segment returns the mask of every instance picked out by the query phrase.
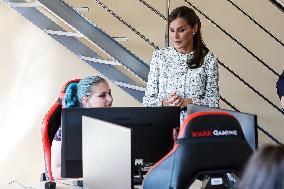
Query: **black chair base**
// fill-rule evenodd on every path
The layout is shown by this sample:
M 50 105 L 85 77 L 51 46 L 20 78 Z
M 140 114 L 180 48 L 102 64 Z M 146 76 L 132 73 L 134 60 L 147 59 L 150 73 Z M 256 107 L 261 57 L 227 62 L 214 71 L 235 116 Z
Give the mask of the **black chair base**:
M 203 177 L 202 181 L 202 185 L 201 189 L 231 189 L 235 188 L 236 185 L 239 180 L 239 178 L 233 173 L 225 172 L 221 174 L 220 173 L 216 174 L 212 174 L 201 176 Z

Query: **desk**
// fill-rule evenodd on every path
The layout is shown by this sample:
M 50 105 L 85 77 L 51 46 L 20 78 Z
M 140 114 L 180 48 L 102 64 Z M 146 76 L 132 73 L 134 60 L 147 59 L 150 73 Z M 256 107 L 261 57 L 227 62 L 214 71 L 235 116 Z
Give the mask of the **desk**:
M 10 183 L 0 185 L 0 188 L 18 189 L 22 188 L 37 189 L 45 189 L 45 182 L 33 182 L 17 181 L 13 181 L 13 182 L 9 184 Z M 72 181 L 75 181 L 72 179 L 73 180 L 69 179 L 68 180 L 64 180 L 56 181 L 56 189 L 82 189 L 82 187 L 72 185 Z
M 0 187 L 2 189 L 6 188 L 11 189 L 18 189 L 26 187 L 26 188 L 33 189 L 45 189 L 44 184 L 45 186 L 45 182 L 21 182 L 15 181 L 10 184 L 9 183 L 5 184 L 1 184 Z M 56 189 L 84 189 L 81 187 L 72 185 L 72 182 L 76 180 L 73 179 L 68 179 L 64 180 L 56 181 Z M 135 189 L 142 189 L 142 186 L 135 186 Z
M 0 188 L 3 189 L 1 188 L 14 189 L 18 189 L 23 188 L 21 185 L 21 184 L 30 189 L 45 189 L 44 187 L 44 183 L 46 182 L 41 182 L 27 183 L 23 182 L 17 183 L 18 182 L 14 182 L 10 184 L 7 184 L 9 183 L 2 185 L 1 183 Z M 61 180 L 56 183 L 56 189 L 83 189 L 82 187 L 76 186 L 72 186 L 72 181 L 75 181 L 72 179 Z M 201 187 L 201 182 L 199 181 L 195 181 L 189 189 L 200 189 Z M 142 189 L 142 186 L 135 186 L 135 189 Z M 68 184 L 70 185 L 65 185 Z

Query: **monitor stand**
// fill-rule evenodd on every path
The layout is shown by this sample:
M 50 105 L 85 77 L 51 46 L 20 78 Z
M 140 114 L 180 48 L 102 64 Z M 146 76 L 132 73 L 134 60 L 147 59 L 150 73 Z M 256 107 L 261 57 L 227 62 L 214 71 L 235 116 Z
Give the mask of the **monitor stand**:
M 83 187 L 83 180 L 75 180 L 77 181 L 72 181 L 72 185 L 76 186 Z

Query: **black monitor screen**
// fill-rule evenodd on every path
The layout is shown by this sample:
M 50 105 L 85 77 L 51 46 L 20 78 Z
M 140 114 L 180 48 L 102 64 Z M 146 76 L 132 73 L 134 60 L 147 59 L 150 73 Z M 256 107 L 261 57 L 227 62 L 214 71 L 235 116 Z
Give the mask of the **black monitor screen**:
M 172 135 L 173 128 L 179 127 L 180 121 L 180 109 L 175 107 L 116 107 L 112 108 L 70 108 L 62 110 L 62 139 L 61 176 L 64 178 L 69 178 L 82 177 L 82 115 L 121 125 L 132 129 L 132 159 L 143 159 L 143 162 L 148 162 L 153 163 L 158 161 L 172 149 L 174 141 Z

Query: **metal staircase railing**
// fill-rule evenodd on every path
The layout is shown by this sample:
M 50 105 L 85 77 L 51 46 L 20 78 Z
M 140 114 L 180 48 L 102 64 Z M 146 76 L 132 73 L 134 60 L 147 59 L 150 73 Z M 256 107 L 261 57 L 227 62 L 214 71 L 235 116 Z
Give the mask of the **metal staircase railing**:
M 153 12 L 166 21 L 167 20 L 166 16 L 165 16 L 159 11 L 152 6 L 150 4 L 143 0 L 139 0 L 139 2 L 140 2 L 147 7 Z
M 230 3 L 238 10 L 241 12 L 247 17 L 255 24 L 259 27 L 266 33 L 276 41 L 283 47 L 284 46 L 283 42 L 276 37 L 264 27 L 260 24 L 251 16 L 242 9 L 235 3 L 231 0 L 226 0 Z
M 282 144 L 281 142 L 272 135 L 266 130 L 258 124 L 257 127 L 257 128 L 272 140 L 276 143 L 278 144 Z M 228 101 L 223 97 L 220 95 L 221 100 L 224 102 L 234 110 L 239 112 L 241 111 L 234 106 Z
M 167 18 L 169 14 L 170 2 L 170 0 L 167 0 L 166 5 L 166 16 L 165 16 L 152 6 L 150 4 L 143 0 L 139 0 L 139 2 L 140 2 L 147 7 L 153 12 L 163 19 L 165 21 L 167 21 Z M 169 45 L 169 29 L 168 22 L 166 22 L 165 33 L 165 47 L 168 47 Z
M 149 66 L 136 56 L 103 31 L 88 20 L 82 15 L 62 0 L 37 0 L 52 12 L 62 19 L 67 23 L 73 27 L 77 31 L 78 31 L 95 44 L 99 46 L 101 49 L 121 63 L 138 76 L 143 80 L 147 80 L 148 74 L 148 70 Z
M 236 39 L 215 22 L 202 12 L 195 6 L 187 0 L 183 0 L 186 2 L 197 11 L 207 19 L 213 24 L 220 29 L 227 35 L 236 42 L 242 47 L 250 54 L 276 75 L 279 76 L 279 75 L 276 71 L 271 68 L 258 57 L 251 51 Z M 274 104 L 262 94 L 254 88 L 243 79 L 234 72 L 227 66 L 221 62 L 220 61 L 220 65 L 222 65 L 226 70 L 232 74 L 242 82 L 250 89 L 264 100 L 269 104 L 275 109 L 279 111 L 284 116 L 284 112 Z M 98 0 L 94 0 L 107 11 L 117 18 L 117 19 L 121 21 L 123 19 L 114 14 L 111 10 L 100 1 Z M 264 129 L 262 127 L 258 126 L 259 130 L 261 130 L 261 131 L 275 142 L 279 144 L 280 142 L 268 132 Z M 152 10 L 163 19 L 165 18 L 154 8 L 143 0 L 138 0 L 144 5 Z M 220 99 L 227 103 L 229 102 L 223 98 Z M 233 110 L 234 108 L 236 111 L 240 111 L 234 107 Z M 159 47 L 155 47 L 156 49 Z M 231 105 L 230 103 L 227 105 Z
M 61 0 L 51 0 L 47 1 L 43 0 L 37 0 L 40 2 L 52 12 L 58 16 L 82 34 L 88 39 L 100 47 L 104 51 L 119 62 L 144 81 L 146 81 L 149 70 L 149 66 L 142 61 L 108 35 L 95 25 L 73 8 Z M 105 75 L 111 80 L 115 81 L 116 84 L 124 89 L 141 102 L 144 92 L 144 87 L 136 87 L 135 83 L 113 66 L 109 65 L 104 65 L 84 60 Z M 84 54 L 83 52 L 76 52 L 77 47 L 83 48 L 81 43 L 76 38 L 50 35 L 67 47 L 78 56 L 94 57 L 101 58 L 92 51 Z M 100 0 L 95 0 L 96 3 L 102 7 L 149 44 L 156 49 L 160 48 L 151 41 L 106 6 Z M 213 24 L 220 29 L 232 39 L 245 49 L 254 57 L 258 60 L 274 74 L 280 76 L 276 72 L 237 40 L 191 3 L 186 0 L 185 1 Z M 220 63 L 223 67 L 241 81 L 248 87 L 281 113 L 284 114 L 279 108 L 239 76 L 221 62 Z M 153 11 L 158 15 L 165 20 L 165 16 L 160 13 L 149 4 L 142 0 L 138 0 Z M 265 130 L 259 126 L 259 129 L 270 138 L 277 143 L 281 143 Z M 29 17 L 34 14 L 22 8 L 19 12 Z M 240 111 L 228 102 L 225 98 L 221 97 L 220 99 L 235 110 Z M 74 43 L 77 41 L 76 45 L 69 45 Z M 45 27 L 41 27 L 41 29 L 48 29 Z M 36 18 L 33 22 L 37 23 Z M 32 20 L 35 18 L 27 18 Z M 50 23 L 52 22 L 46 17 Z M 62 30 L 62 28 L 58 28 L 58 30 Z M 32 10 L 36 12 L 36 9 Z M 69 40 L 72 41 L 65 42 Z
M 220 62 L 219 62 L 221 66 L 222 66 L 229 72 L 237 78 L 246 85 L 250 89 L 264 100 L 269 104 L 275 109 L 283 115 L 284 115 L 284 113 L 279 107 L 274 104 L 267 98 L 243 79 L 237 74 L 233 71 L 227 66 L 224 63 Z M 187 0 L 184 0 L 191 6 L 201 14 L 207 18 L 213 24 L 223 31 L 225 33 L 228 35 L 235 41 L 243 47 L 248 50 L 246 47 L 245 47 L 240 43 L 232 36 L 222 28 L 218 25 L 210 18 L 202 12 L 195 6 Z M 165 17 L 159 15 L 161 14 L 156 12 L 159 12 L 149 4 L 143 0 L 138 0 L 141 2 L 146 6 L 152 10 L 156 10 L 154 12 L 156 13 L 163 19 L 165 19 Z M 280 75 L 273 70 L 278 76 Z M 259 59 L 258 56 L 257 59 Z M 229 1 L 231 0 L 226 0 Z M 251 50 L 250 52 L 252 53 Z M 268 67 L 271 69 L 269 66 Z
M 136 29 L 128 23 L 117 14 L 104 4 L 99 0 L 95 0 L 96 3 L 103 8 L 113 16 L 126 26 L 130 29 L 137 35 L 150 45 L 156 49 L 159 49 L 159 47 L 152 41 Z M 145 81 L 148 79 L 144 79 Z
M 284 3 L 282 2 L 280 1 L 282 0 L 269 0 L 272 4 L 276 6 L 277 8 L 283 12 L 284 12 Z
M 221 65 L 229 72 L 237 78 L 245 85 L 250 89 L 264 100 L 283 115 L 284 115 L 284 112 L 278 107 L 274 104 L 267 98 L 261 93 L 253 87 L 247 82 L 243 79 L 237 74 L 233 71 L 227 66 L 223 63 L 220 60 L 219 63 Z
M 234 41 L 240 46 L 244 49 L 251 55 L 259 62 L 265 67 L 269 70 L 274 74 L 279 77 L 281 75 L 278 73 L 266 63 L 260 58 L 257 56 L 250 50 L 244 45 L 235 38 L 214 21 L 208 16 L 205 14 L 188 0 L 183 0 L 194 9 L 208 20 L 215 26 L 219 29 Z
M 140 90 L 134 89 L 131 85 L 135 86 L 135 81 L 134 81 L 128 77 L 117 68 L 109 64 L 102 63 L 82 58 L 85 57 L 91 57 L 97 59 L 97 60 L 102 59 L 99 55 L 92 50 L 81 42 L 75 37 L 71 36 L 58 35 L 50 33 L 47 34 L 59 42 L 80 58 L 100 72 L 111 80 L 118 84 L 123 83 L 128 83 L 129 86 L 118 85 L 124 90 L 136 99 L 141 102 L 144 95 L 144 92 Z M 18 6 L 18 2 L 10 1 L 6 0 L 5 2 L 23 16 L 39 27 L 42 31 L 53 30 L 60 31 L 63 33 L 65 29 L 62 28 L 38 10 L 32 6 Z M 91 35 L 97 37 L 101 34 L 110 41 L 116 44 L 116 47 L 121 46 L 121 51 L 117 50 L 117 48 L 115 52 L 111 52 L 111 55 L 115 56 L 117 54 L 120 56 L 125 56 L 127 60 L 135 62 L 143 62 L 132 54 L 127 52 L 129 51 L 123 47 L 97 27 L 92 24 L 89 24 L 92 28 L 88 30 L 92 32 L 98 31 L 99 34 L 93 34 Z M 133 65 L 128 62 L 133 71 L 133 72 L 144 73 L 139 76 L 142 76 L 144 80 L 147 76 L 149 67 L 144 63 L 140 63 L 137 65 Z M 64 3 L 60 1 L 60 3 L 56 5 L 59 8 L 65 7 L 66 9 L 64 13 L 65 16 L 71 16 L 67 13 L 73 12 L 74 14 L 74 10 L 69 7 Z M 83 24 L 78 20 L 85 19 L 76 12 L 76 16 L 82 19 L 76 19 L 77 24 Z M 41 6 L 37 4 L 36 7 Z M 103 48 L 107 48 L 106 46 Z M 108 53 L 109 49 L 107 49 Z M 97 28 L 94 30 L 92 29 Z
M 183 0 L 187 3 L 198 12 L 202 15 L 214 25 L 233 40 L 261 63 L 269 70 L 273 73 L 278 76 L 281 76 L 276 71 L 271 68 L 263 61 L 258 57 L 251 51 L 241 43 L 237 40 L 220 26 L 215 22 L 208 16 L 190 2 L 188 1 L 190 0 Z M 262 94 L 255 89 L 239 76 L 235 73 L 227 66 L 221 62 L 219 62 L 224 68 L 236 77 L 241 81 L 255 93 L 267 102 L 275 109 L 279 111 L 283 116 L 284 114 L 284 112 L 269 100 Z M 258 129 L 271 139 L 278 144 L 282 144 L 278 140 L 262 127 L 261 128 L 258 124 Z M 232 108 L 237 111 L 239 111 L 236 107 L 232 106 L 232 104 L 228 102 L 225 98 L 221 97 L 222 102 L 223 101 Z
M 277 73 L 271 68 L 267 65 L 259 58 L 251 52 L 251 51 L 238 41 L 231 35 L 220 26 L 217 24 L 215 22 L 202 12 L 195 6 L 187 0 L 183 0 L 186 2 L 197 11 L 207 19 L 213 24 L 220 29 L 227 35 L 236 42 L 242 47 L 250 54 L 262 63 L 271 71 L 275 74 L 279 76 L 279 74 Z M 283 116 L 284 112 L 274 104 L 267 98 L 262 94 L 243 79 L 237 74 L 233 71 L 230 68 L 220 61 L 219 60 L 220 65 L 221 65 L 229 72 L 237 78 L 245 85 L 264 100 L 269 104 L 275 109 L 279 111 Z M 227 0 L 237 8 L 241 10 L 244 14 L 262 29 L 283 46 L 283 43 L 262 26 L 258 23 L 251 17 L 231 1 Z M 163 19 L 166 20 L 164 16 L 152 6 L 143 0 L 138 0 L 144 5 L 150 9 L 158 15 Z M 262 127 L 258 125 L 258 129 L 261 131 L 271 139 L 278 144 L 282 144 L 280 142 L 267 131 Z M 239 111 L 238 109 L 221 96 L 221 100 L 231 107 L 232 108 L 237 111 Z
M 187 0 L 183 0 L 186 2 L 197 11 L 207 19 L 224 33 L 228 36 L 247 51 L 250 54 L 254 57 L 260 62 L 268 69 L 273 72 L 273 73 L 279 77 L 281 75 L 271 68 L 252 52 L 246 47 L 231 35 L 215 22 L 208 16 L 190 2 Z M 284 112 L 274 104 L 262 94 L 252 87 L 240 77 L 235 73 L 227 66 L 221 62 L 219 63 L 228 71 L 236 77 L 252 90 L 255 93 L 263 99 L 268 103 L 275 109 L 283 115 L 284 115 Z
M 230 68 L 220 61 L 219 60 L 220 65 L 237 78 L 245 85 L 250 89 L 264 100 L 269 104 L 275 109 L 283 115 L 284 115 L 284 113 L 279 107 L 274 104 L 267 98 L 243 79 L 240 76 L 230 69 Z M 226 34 L 228 35 L 241 46 L 248 50 L 246 47 L 245 47 L 240 43 L 232 36 L 227 32 L 220 26 L 216 24 L 213 20 L 206 15 L 195 6 L 187 0 L 184 1 L 186 2 L 202 15 L 207 18 L 210 22 L 220 29 Z M 149 4 L 143 0 L 138 0 L 141 2 L 146 6 L 152 10 L 156 10 L 153 12 L 159 12 Z M 164 16 L 160 16 L 161 15 L 157 13 L 160 17 L 165 20 L 165 18 Z M 226 0 L 234 4 L 235 5 L 234 3 L 229 0 Z M 278 76 L 280 75 L 273 70 Z M 272 70 L 269 66 L 268 67 Z M 251 18 L 251 19 L 255 20 L 252 18 Z M 263 27 L 260 25 L 259 25 L 259 26 Z M 257 59 L 259 59 L 258 56 Z M 251 50 L 250 52 L 252 53 Z M 253 55 L 255 56 L 254 53 Z

